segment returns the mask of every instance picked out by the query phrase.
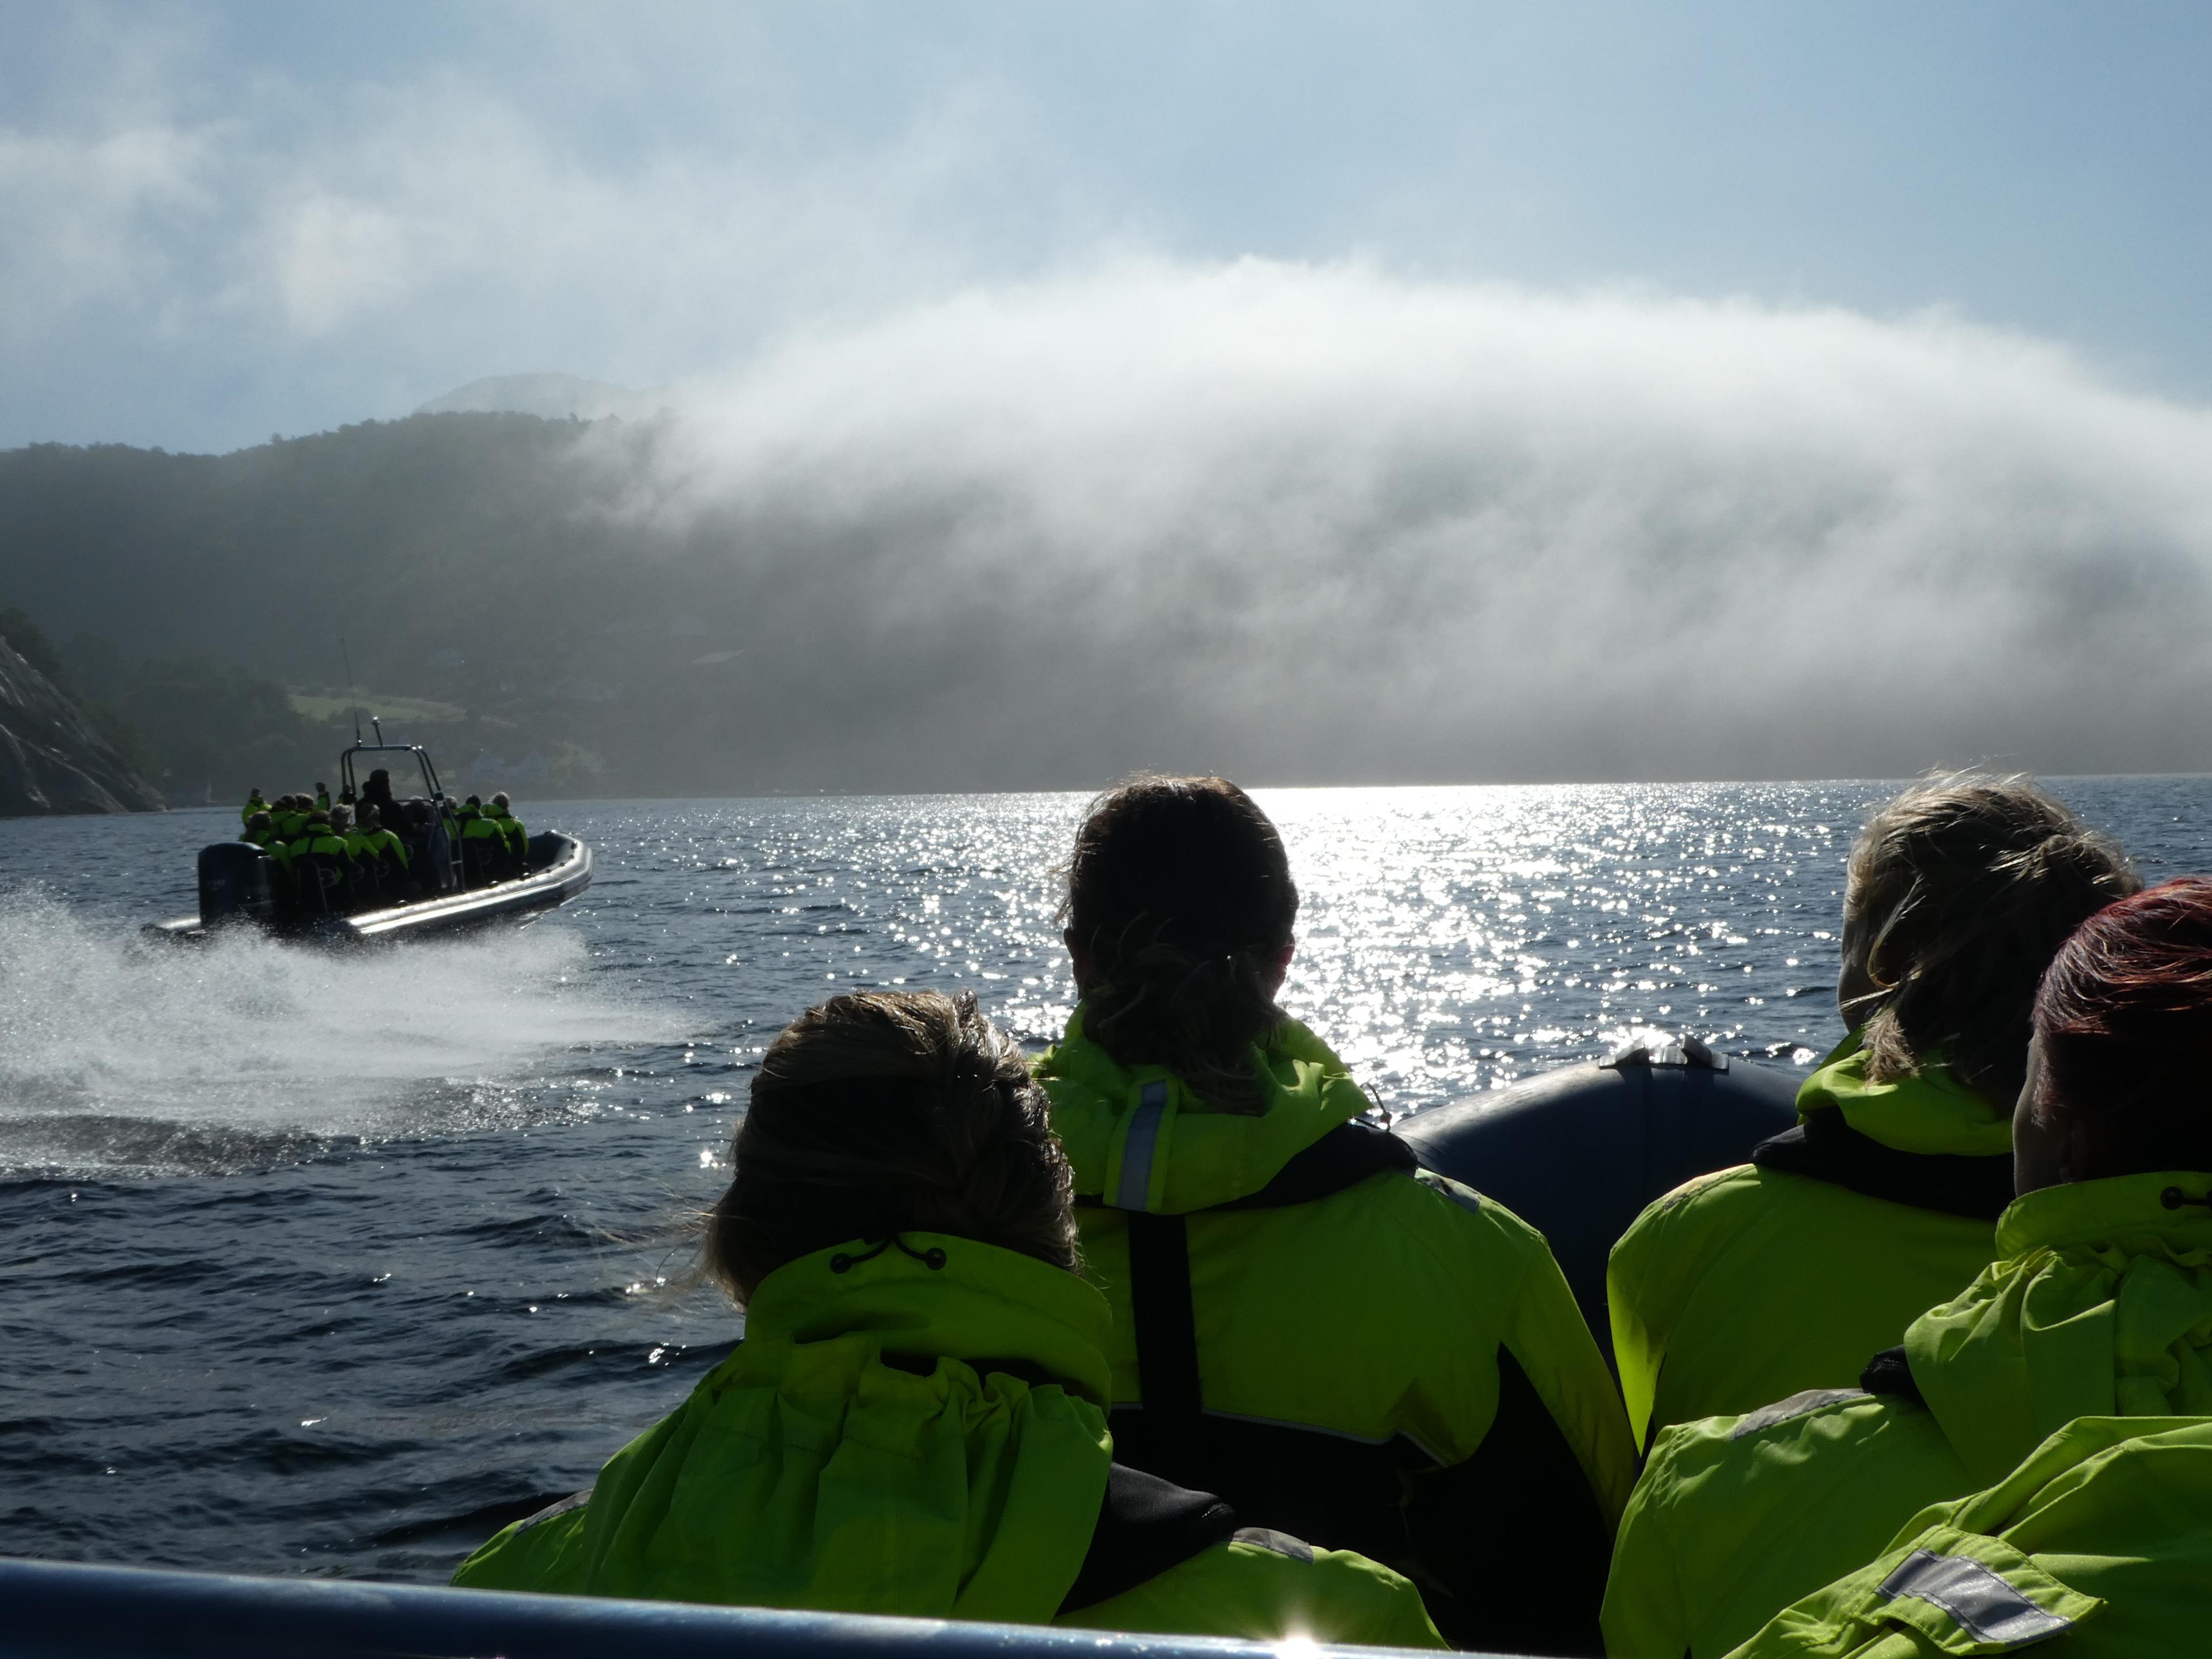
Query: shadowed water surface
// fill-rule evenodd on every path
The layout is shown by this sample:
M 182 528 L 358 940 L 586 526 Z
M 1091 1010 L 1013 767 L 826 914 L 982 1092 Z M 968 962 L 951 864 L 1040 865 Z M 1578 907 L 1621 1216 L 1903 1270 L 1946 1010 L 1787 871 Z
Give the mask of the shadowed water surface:
M 805 1005 L 854 985 L 968 988 L 1033 1045 L 1055 1035 L 1070 1002 L 1051 882 L 1084 803 L 1068 795 L 544 805 L 526 816 L 591 842 L 599 878 L 583 902 L 531 927 L 472 940 L 327 955 L 238 939 L 200 952 L 139 942 L 141 921 L 190 909 L 191 854 L 234 821 L 217 812 L 0 825 L 0 1554 L 437 1579 L 500 1522 L 588 1483 L 606 1455 L 670 1407 L 741 1333 L 737 1316 L 689 1280 L 682 1219 L 719 1190 L 749 1071 L 773 1031 Z M 1877 785 L 1848 784 L 1291 791 L 1262 795 L 1285 831 L 1305 900 L 1286 1003 L 1348 1058 L 1391 1111 L 1414 1112 L 1595 1051 L 1636 1024 L 1697 1030 L 1734 1054 L 1802 1066 L 1838 1036 L 1832 1006 L 1842 859 Z M 2202 866 L 2212 779 L 2143 778 L 2060 782 L 2059 793 L 2126 842 L 2152 878 Z

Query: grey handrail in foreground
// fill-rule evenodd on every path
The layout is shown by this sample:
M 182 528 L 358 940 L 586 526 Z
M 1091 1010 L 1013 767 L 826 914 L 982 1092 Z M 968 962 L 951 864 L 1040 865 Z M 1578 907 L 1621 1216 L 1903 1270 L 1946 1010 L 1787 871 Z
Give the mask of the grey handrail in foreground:
M 0 1558 L 0 1659 L 165 1659 L 222 1654 L 242 1659 L 1206 1659 L 1279 1654 L 1278 1645 L 1182 1636 L 1142 1636 L 1085 1630 L 501 1593 L 343 1580 L 256 1577 L 60 1564 Z M 1373 1655 L 1388 1650 L 1297 1644 L 1300 1656 Z

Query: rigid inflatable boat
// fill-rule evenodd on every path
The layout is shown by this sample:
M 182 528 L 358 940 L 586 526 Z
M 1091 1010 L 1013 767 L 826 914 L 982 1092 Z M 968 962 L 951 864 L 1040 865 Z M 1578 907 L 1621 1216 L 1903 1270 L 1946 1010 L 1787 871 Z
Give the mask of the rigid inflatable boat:
M 317 867 L 306 872 L 288 894 L 275 860 L 258 846 L 241 840 L 210 844 L 198 855 L 198 913 L 147 926 L 149 935 L 196 942 L 228 927 L 244 925 L 286 937 L 321 943 L 348 943 L 446 933 L 531 917 L 575 897 L 590 885 L 592 853 L 580 839 L 559 831 L 530 835 L 521 871 L 489 879 L 480 878 L 464 860 L 464 848 L 452 832 L 452 805 L 428 755 L 420 745 L 355 743 L 340 755 L 342 790 L 355 793 L 357 757 L 406 757 L 413 761 L 429 809 L 426 823 L 398 829 L 408 847 L 408 867 L 423 890 L 404 899 L 347 909 L 330 896 L 337 872 Z

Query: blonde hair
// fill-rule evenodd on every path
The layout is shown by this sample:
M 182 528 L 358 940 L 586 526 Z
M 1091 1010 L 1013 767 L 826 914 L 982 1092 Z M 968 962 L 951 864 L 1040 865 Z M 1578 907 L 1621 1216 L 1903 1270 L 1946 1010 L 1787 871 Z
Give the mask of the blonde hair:
M 836 997 L 805 1012 L 772 1042 L 751 1085 L 750 1105 L 733 1142 L 734 1179 L 706 1218 L 702 1268 L 742 1303 L 769 1273 L 805 1255 L 855 1240 L 880 1241 L 909 1230 L 958 1236 L 1022 1252 L 1071 1271 L 1078 1265 L 1071 1170 L 1048 1124 L 1048 1103 L 1015 1044 L 981 1014 L 972 994 L 866 992 Z
M 2008 1104 L 2024 1084 L 2032 1004 L 2043 971 L 2075 927 L 2107 903 L 2140 890 L 2142 883 L 2117 843 L 2092 830 L 2026 776 L 1961 772 L 1931 775 L 1885 804 L 1870 818 L 1850 854 L 1844 912 L 1867 939 L 1867 971 L 1875 988 L 1844 1016 L 1860 1024 L 1869 1078 L 1880 1083 L 1913 1074 L 1936 1055 L 1963 1083 L 1989 1100 Z

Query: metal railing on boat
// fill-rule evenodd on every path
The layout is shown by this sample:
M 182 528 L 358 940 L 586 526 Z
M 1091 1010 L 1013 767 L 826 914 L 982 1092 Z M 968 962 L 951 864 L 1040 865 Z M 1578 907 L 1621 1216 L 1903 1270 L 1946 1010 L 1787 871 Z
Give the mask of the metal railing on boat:
M 0 1559 L 0 1659 L 166 1659 L 220 1654 L 242 1659 L 595 1659 L 600 1656 L 648 1656 L 656 1659 L 1220 1659 L 1229 1655 L 1372 1656 L 1383 1650 L 1125 1634 L 1087 1630 L 499 1593 L 349 1580 L 252 1577 Z

